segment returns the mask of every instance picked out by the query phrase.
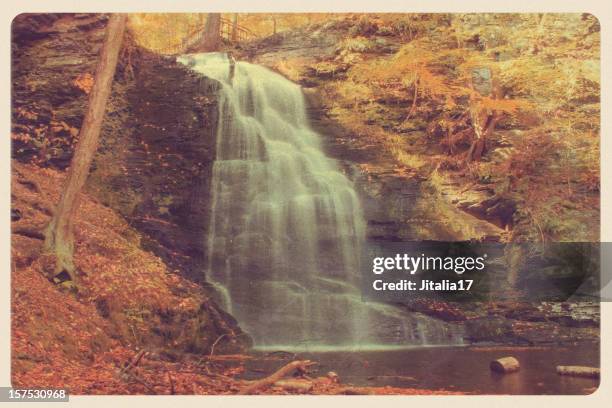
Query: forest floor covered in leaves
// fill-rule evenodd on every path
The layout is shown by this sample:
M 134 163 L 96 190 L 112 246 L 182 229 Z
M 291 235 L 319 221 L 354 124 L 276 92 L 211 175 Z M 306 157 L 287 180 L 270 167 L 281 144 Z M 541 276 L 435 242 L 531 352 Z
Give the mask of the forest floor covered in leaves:
M 48 222 L 52 204 L 57 200 L 64 175 L 60 172 L 15 163 L 13 169 L 13 203 L 16 210 L 12 239 L 12 313 L 13 386 L 66 387 L 75 394 L 136 393 L 162 392 L 158 387 L 166 388 L 171 376 L 176 393 L 218 393 L 228 389 L 227 381 L 198 375 L 189 363 L 181 364 L 165 362 L 158 352 L 148 353 L 139 364 L 138 373 L 124 370 L 138 351 L 151 341 L 157 350 L 164 344 L 155 336 L 146 337 L 156 323 L 163 327 L 160 316 L 196 315 L 205 298 L 198 286 L 169 271 L 159 258 L 139 248 L 138 236 L 125 221 L 108 208 L 83 195 L 81 199 L 81 210 L 76 220 L 76 256 L 80 279 L 80 290 L 76 294 L 71 284 L 48 281 L 46 272 L 52 265 L 43 252 L 43 241 L 36 231 Z M 178 335 L 174 340 L 177 344 L 184 338 Z

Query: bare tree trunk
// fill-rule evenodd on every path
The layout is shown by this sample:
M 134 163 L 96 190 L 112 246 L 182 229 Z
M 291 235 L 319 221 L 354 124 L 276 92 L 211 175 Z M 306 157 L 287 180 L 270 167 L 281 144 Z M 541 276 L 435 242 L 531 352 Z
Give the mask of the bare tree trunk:
M 92 159 L 98 145 L 99 136 L 108 98 L 110 93 L 125 29 L 127 14 L 113 14 L 109 19 L 104 40 L 95 74 L 94 84 L 89 96 L 88 107 L 79 134 L 79 138 L 58 205 L 52 218 L 45 231 L 45 250 L 54 254 L 56 263 L 54 277 L 65 270 L 76 285 L 75 268 L 73 262 L 74 240 L 73 222 L 79 203 L 79 194 L 87 179 Z
M 206 52 L 217 51 L 219 50 L 221 43 L 221 13 L 209 13 L 207 17 L 205 25 L 203 38 L 202 43 L 202 51 Z
M 543 49 L 541 42 L 544 35 L 544 31 L 546 19 L 546 13 L 542 13 L 538 15 L 539 19 L 537 24 L 536 33 L 532 48 L 532 54 L 537 54 Z
M 414 92 L 412 104 L 410 109 L 404 121 L 408 120 L 413 114 L 415 112 L 417 104 L 418 90 L 418 85 L 419 79 L 418 74 L 416 77 L 415 75 L 414 86 Z
M 275 17 L 272 18 L 273 22 L 273 35 L 275 35 L 277 31 L 277 21 Z
M 467 162 L 480 160 L 486 149 L 487 140 L 493 132 L 497 123 L 500 119 L 501 114 L 493 110 L 484 109 L 478 102 L 474 103 L 470 102 L 472 105 L 469 110 L 473 130 L 476 137 L 469 149 L 466 156 Z M 470 85 L 472 89 L 484 96 L 490 93 L 493 99 L 502 99 L 503 97 L 501 90 L 493 78 L 493 74 L 489 72 L 488 87 L 486 78 L 483 82 L 476 84 L 474 76 Z
M 494 111 L 487 118 L 483 127 L 476 124 L 474 126 L 475 130 L 476 138 L 470 147 L 466 156 L 467 161 L 476 161 L 480 160 L 486 149 L 486 144 L 487 140 L 492 133 L 499 119 L 499 115 Z
M 232 42 L 236 42 L 238 39 L 238 14 L 234 12 L 232 22 L 232 27 L 231 40 Z

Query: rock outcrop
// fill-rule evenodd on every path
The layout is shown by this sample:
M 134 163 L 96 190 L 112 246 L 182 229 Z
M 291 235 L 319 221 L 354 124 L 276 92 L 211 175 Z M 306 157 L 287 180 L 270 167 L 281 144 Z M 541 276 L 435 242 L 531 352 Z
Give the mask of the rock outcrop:
M 196 75 L 170 58 L 154 55 L 137 46 L 128 31 L 125 39 L 102 130 L 100 143 L 86 188 L 89 197 L 119 214 L 140 235 L 139 250 L 151 251 L 162 259 L 169 272 L 196 283 L 190 290 L 195 299 L 210 294 L 204 277 L 206 230 L 208 224 L 210 171 L 214 157 L 216 119 L 215 82 Z M 13 159 L 44 168 L 63 170 L 69 165 L 83 116 L 107 20 L 105 14 L 22 14 L 13 21 Z M 172 312 L 160 312 L 159 323 L 143 343 L 173 344 L 177 350 L 201 353 L 230 328 L 239 333 L 235 320 L 210 301 L 193 310 L 189 316 Z M 15 260 L 25 266 L 39 255 L 34 246 L 22 245 L 20 249 L 26 253 Z M 45 215 L 51 214 L 54 202 L 44 197 L 37 197 Z M 26 215 L 14 197 L 13 219 L 23 219 Z M 112 315 L 103 301 L 98 304 L 102 314 Z M 248 336 L 241 335 L 237 344 L 248 345 Z M 220 351 L 232 336 L 227 336 L 218 345 Z M 27 234 L 24 228 L 15 245 Z M 39 233 L 29 239 L 42 239 Z

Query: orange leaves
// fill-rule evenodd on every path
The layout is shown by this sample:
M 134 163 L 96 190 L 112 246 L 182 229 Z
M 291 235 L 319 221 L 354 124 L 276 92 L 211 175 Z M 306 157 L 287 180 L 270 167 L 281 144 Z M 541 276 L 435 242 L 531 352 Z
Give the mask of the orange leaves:
M 79 129 L 64 121 L 55 119 L 55 111 L 42 109 L 37 103 L 14 107 L 14 121 L 12 125 L 11 139 L 15 142 L 13 148 L 15 153 L 25 155 L 30 162 L 40 165 L 48 164 L 51 158 L 61 156 L 64 151 L 71 151 L 78 138 Z
M 526 110 L 532 108 L 532 104 L 528 101 L 523 99 L 496 99 L 488 97 L 483 97 L 480 102 L 483 108 L 493 111 L 502 112 L 507 113 L 512 115 L 517 113 L 520 110 Z
M 410 88 L 418 86 L 420 95 L 426 95 L 436 98 L 439 102 L 453 105 L 451 100 L 455 93 L 455 87 L 448 80 L 446 76 L 437 73 L 432 66 L 438 56 L 428 49 L 418 45 L 418 41 L 414 41 L 402 47 L 393 57 L 376 59 L 359 64 L 351 70 L 351 78 L 357 82 L 368 83 L 380 88 L 387 92 L 392 89 L 398 89 L 405 93 Z
M 59 121 L 51 120 L 49 124 L 49 129 L 53 135 L 53 139 L 60 139 L 65 138 L 71 145 L 75 145 L 78 139 L 79 129 L 70 125 L 63 121 Z M 60 143 L 65 142 L 62 139 Z
M 12 272 L 12 320 L 13 384 L 26 387 L 41 386 L 70 389 L 74 393 L 143 393 L 148 391 L 142 386 L 124 381 L 115 375 L 117 367 L 134 355 L 132 351 L 120 345 L 116 338 L 132 343 L 148 333 L 158 322 L 157 311 L 164 310 L 171 315 L 182 313 L 196 313 L 204 299 L 201 290 L 197 285 L 171 273 L 160 259 L 138 247 L 138 238 L 125 221 L 110 209 L 84 196 L 76 221 L 76 261 L 78 269 L 84 272 L 82 279 L 83 289 L 78 298 L 48 281 L 41 272 L 42 262 L 39 258 L 26 266 L 19 262 Z M 13 167 L 41 188 L 37 195 L 25 188 L 14 190 L 16 203 L 24 212 L 24 220 L 44 223 L 49 218 L 31 202 L 57 200 L 63 177 L 61 172 L 15 163 Z M 13 238 L 13 253 L 19 253 L 36 244 L 43 245 L 38 241 Z M 149 381 L 154 380 L 158 373 L 153 367 L 145 373 Z M 168 389 L 165 385 L 155 390 L 164 394 Z M 173 374 L 177 382 L 181 374 Z M 187 392 L 183 387 L 178 391 Z
M 94 80 L 93 76 L 89 73 L 83 73 L 85 74 L 80 74 L 73 82 L 74 86 L 82 90 L 85 94 L 89 94 L 94 84 Z
M 20 133 L 11 132 L 11 139 L 14 141 L 18 141 L 26 143 L 30 142 L 32 140 L 31 136 L 27 133 L 23 133 L 19 132 Z
M 424 92 L 429 94 L 432 96 L 442 96 L 447 104 L 451 104 L 450 99 L 451 101 L 454 91 L 454 89 L 449 85 L 444 77 L 434 74 L 425 67 L 419 67 L 416 72 L 416 75 L 421 86 Z

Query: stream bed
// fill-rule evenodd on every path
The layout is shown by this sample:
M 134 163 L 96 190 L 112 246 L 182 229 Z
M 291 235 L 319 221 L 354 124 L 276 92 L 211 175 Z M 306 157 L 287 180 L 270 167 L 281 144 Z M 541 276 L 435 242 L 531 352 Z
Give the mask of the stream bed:
M 359 386 L 387 386 L 463 392 L 471 394 L 591 394 L 600 382 L 595 379 L 559 376 L 555 369 L 557 365 L 576 365 L 599 366 L 599 344 L 593 343 L 579 346 L 531 347 L 424 347 L 404 349 L 373 351 L 342 351 L 307 353 L 261 353 L 259 358 L 247 361 L 243 378 L 248 379 L 257 379 L 268 375 L 288 361 L 296 359 L 311 359 L 319 364 L 313 369 L 312 376 L 322 376 L 331 371 L 336 372 L 343 383 Z M 505 375 L 490 372 L 489 364 L 492 360 L 505 356 L 515 356 L 522 366 L 519 372 Z M 273 355 L 282 356 L 282 360 L 266 358 Z

